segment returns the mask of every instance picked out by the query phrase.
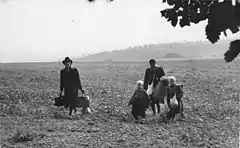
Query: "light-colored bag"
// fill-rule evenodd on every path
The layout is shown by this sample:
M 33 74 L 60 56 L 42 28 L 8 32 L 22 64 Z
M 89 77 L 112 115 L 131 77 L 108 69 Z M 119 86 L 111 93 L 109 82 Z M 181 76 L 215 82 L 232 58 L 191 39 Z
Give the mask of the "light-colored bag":
M 160 111 L 163 116 L 165 114 L 170 110 L 167 103 L 167 98 L 165 95 L 164 99 L 164 103 L 160 103 Z
M 150 95 L 153 93 L 153 86 L 154 82 L 155 74 L 154 74 L 152 83 L 150 85 L 148 84 L 147 94 Z
M 178 102 L 176 98 L 176 93 L 173 97 L 173 98 L 170 99 L 170 104 L 172 108 L 176 108 L 178 106 Z
M 148 85 L 147 94 L 150 95 L 152 94 L 153 90 L 153 83 L 150 85 Z

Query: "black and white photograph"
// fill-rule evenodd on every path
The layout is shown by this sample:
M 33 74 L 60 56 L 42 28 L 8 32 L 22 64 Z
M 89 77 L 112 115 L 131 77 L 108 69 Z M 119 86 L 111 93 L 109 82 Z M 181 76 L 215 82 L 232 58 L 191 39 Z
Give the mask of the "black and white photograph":
M 240 0 L 0 0 L 0 148 L 240 148 Z

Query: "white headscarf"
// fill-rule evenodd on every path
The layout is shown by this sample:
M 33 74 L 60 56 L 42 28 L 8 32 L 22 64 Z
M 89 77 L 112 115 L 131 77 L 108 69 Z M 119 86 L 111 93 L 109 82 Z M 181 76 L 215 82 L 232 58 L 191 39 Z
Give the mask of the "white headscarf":
M 138 80 L 136 84 L 138 86 L 139 85 L 143 86 L 144 84 L 145 83 L 141 80 Z
M 176 78 L 173 76 L 169 76 L 168 78 L 169 80 L 173 80 L 174 83 L 176 83 Z

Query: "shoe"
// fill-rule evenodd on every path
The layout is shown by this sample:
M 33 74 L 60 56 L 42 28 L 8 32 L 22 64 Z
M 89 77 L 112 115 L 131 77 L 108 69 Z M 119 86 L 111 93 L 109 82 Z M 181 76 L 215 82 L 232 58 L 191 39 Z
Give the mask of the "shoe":
M 74 118 L 70 115 L 68 116 L 69 120 L 72 120 Z
M 134 123 L 139 123 L 139 120 L 135 120 Z
M 143 117 L 140 122 L 142 124 L 146 123 L 146 121 Z
M 139 122 L 139 117 L 135 118 L 134 117 L 134 122 L 137 123 Z
M 73 114 L 74 115 L 76 115 L 80 113 L 78 111 L 74 111 Z

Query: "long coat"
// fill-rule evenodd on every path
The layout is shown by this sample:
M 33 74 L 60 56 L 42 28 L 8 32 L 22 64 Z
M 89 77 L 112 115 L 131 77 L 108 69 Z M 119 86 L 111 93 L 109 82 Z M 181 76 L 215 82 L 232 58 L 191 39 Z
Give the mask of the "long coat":
M 135 90 L 135 91 L 131 99 L 128 104 L 128 106 L 131 105 L 138 110 L 142 110 L 144 111 L 149 107 L 150 103 L 150 98 L 147 93 L 144 89 L 139 89 Z
M 69 68 L 69 70 L 68 70 L 64 68 L 60 72 L 60 90 L 63 91 L 64 89 L 64 97 L 67 106 L 68 105 L 75 105 L 77 96 L 78 96 L 78 89 L 82 89 L 82 87 L 80 79 L 78 70 L 75 68 Z
M 148 84 L 151 84 L 152 83 L 154 74 L 155 74 L 153 86 L 154 88 L 160 80 L 161 77 L 166 75 L 165 74 L 165 73 L 162 67 L 157 67 L 153 69 L 149 68 L 146 69 L 144 79 L 144 89 L 147 90 L 148 88 Z

